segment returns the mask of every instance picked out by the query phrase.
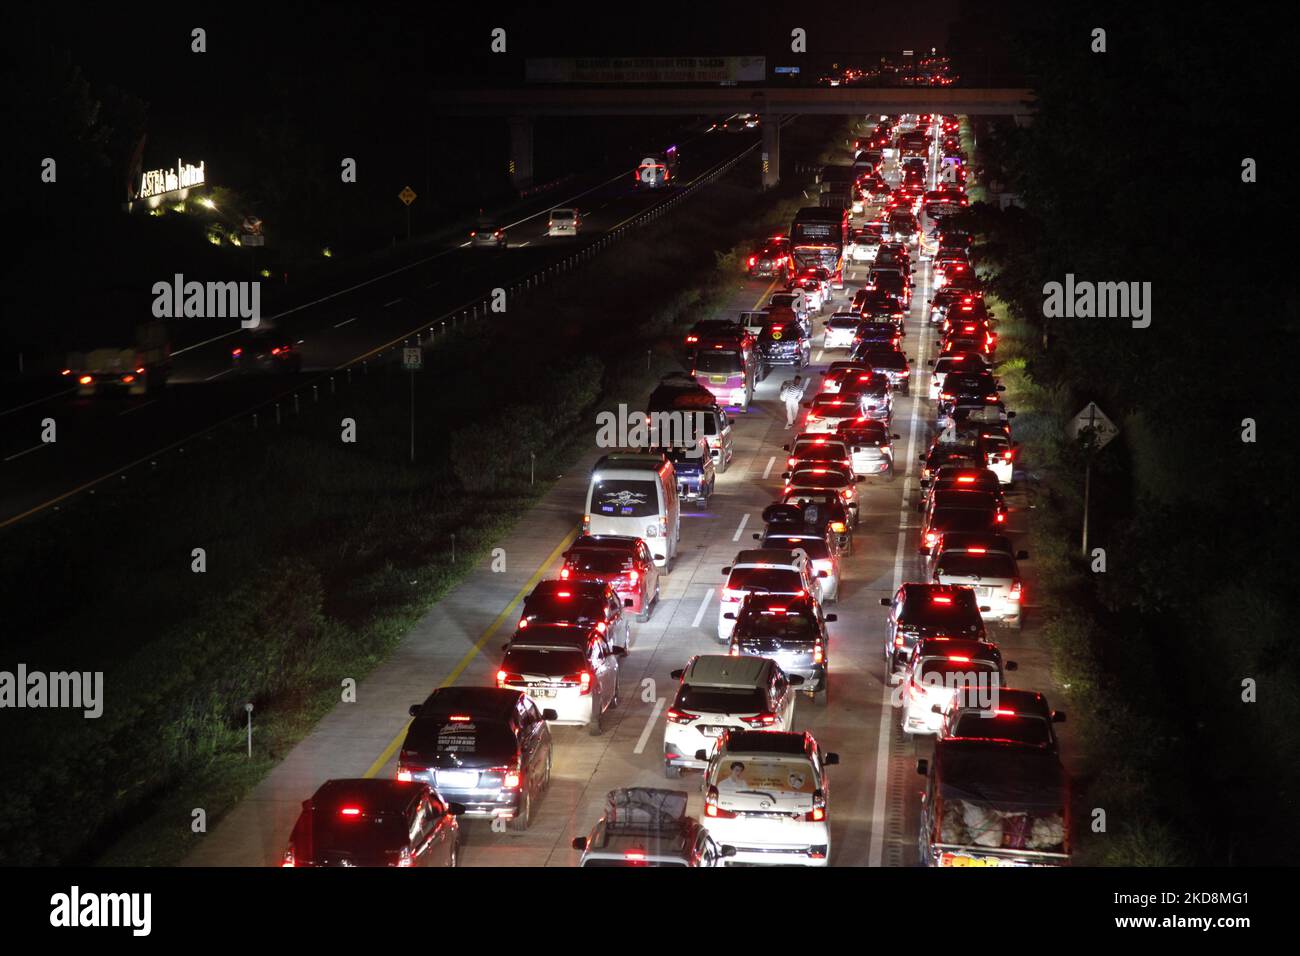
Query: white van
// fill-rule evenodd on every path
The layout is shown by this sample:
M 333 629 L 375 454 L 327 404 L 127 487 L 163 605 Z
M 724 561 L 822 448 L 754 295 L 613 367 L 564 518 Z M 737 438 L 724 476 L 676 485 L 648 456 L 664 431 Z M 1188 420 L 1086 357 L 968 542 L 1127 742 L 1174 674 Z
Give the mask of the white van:
M 638 537 L 646 541 L 656 565 L 669 574 L 679 547 L 680 531 L 680 511 L 674 465 L 664 455 L 656 453 L 613 453 L 599 459 L 591 475 L 583 524 L 584 533 L 595 535 L 621 535 Z
M 581 228 L 581 221 L 579 211 L 574 208 L 558 208 L 550 210 L 548 224 L 548 236 L 577 236 Z

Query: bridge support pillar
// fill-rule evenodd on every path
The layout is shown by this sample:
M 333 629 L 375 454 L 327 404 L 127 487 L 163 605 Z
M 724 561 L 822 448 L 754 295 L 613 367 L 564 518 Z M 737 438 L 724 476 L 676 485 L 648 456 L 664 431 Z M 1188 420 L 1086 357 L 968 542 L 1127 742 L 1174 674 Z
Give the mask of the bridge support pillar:
M 762 113 L 761 118 L 761 140 L 762 188 L 766 189 L 776 186 L 780 180 L 780 116 L 773 113 Z
M 524 189 L 533 184 L 533 152 L 534 148 L 532 119 L 527 117 L 513 117 L 509 119 L 510 137 L 509 173 L 512 184 L 518 189 Z

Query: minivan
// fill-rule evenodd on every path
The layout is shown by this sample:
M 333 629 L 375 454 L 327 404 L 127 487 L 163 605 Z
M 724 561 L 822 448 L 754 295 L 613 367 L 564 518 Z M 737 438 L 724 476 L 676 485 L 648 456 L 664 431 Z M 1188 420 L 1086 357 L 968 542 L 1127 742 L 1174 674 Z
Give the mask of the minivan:
M 680 511 L 675 470 L 671 461 L 661 454 L 615 453 L 600 458 L 591 475 L 582 532 L 593 535 L 618 535 L 643 538 L 650 547 L 656 566 L 669 573 L 678 550 L 680 535 Z
M 550 210 L 548 222 L 548 236 L 577 236 L 581 228 L 581 220 L 578 210 L 573 208 L 559 208 Z

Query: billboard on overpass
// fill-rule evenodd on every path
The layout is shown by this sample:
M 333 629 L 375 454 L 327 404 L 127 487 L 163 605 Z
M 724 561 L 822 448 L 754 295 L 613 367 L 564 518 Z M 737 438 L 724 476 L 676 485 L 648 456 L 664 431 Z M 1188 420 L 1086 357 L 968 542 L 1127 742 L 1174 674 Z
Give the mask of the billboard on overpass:
M 525 63 L 525 78 L 528 83 L 625 84 L 637 83 L 654 84 L 763 82 L 766 78 L 765 56 L 680 56 L 669 57 L 528 58 Z

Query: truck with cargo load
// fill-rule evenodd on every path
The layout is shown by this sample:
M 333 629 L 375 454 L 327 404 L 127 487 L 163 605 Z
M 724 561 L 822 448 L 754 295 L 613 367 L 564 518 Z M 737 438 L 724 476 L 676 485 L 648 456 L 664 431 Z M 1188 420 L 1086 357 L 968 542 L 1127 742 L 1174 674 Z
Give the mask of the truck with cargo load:
M 131 332 L 114 337 L 107 334 L 97 335 L 91 349 L 69 351 L 62 374 L 76 381 L 79 395 L 90 396 L 103 392 L 120 391 L 132 396 L 153 394 L 165 386 L 171 371 L 171 354 L 170 335 L 164 322 L 155 320 L 137 324 Z

